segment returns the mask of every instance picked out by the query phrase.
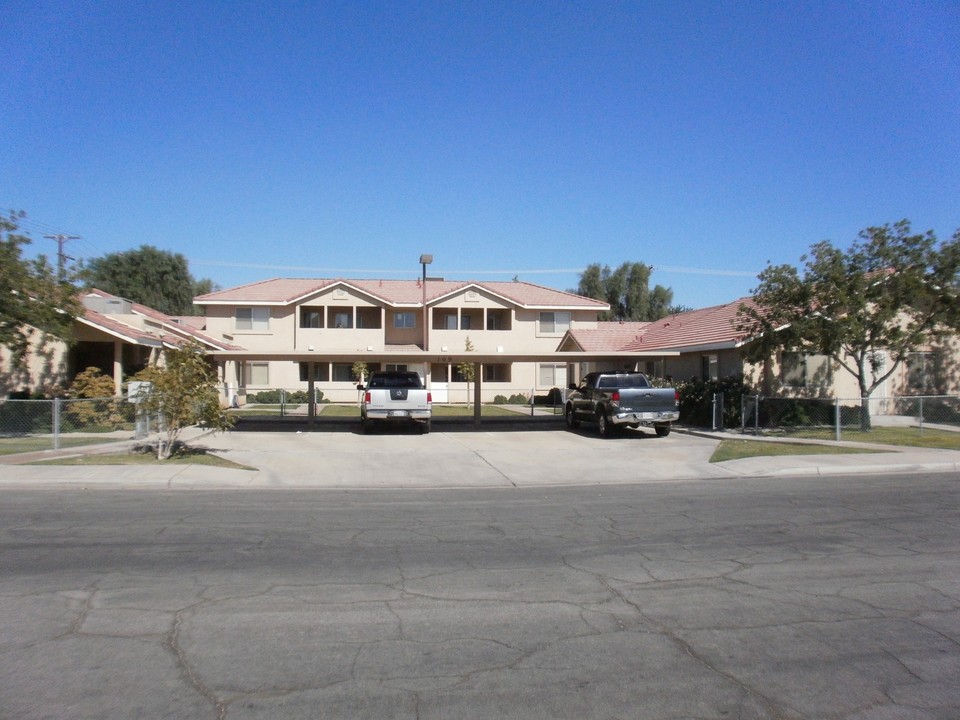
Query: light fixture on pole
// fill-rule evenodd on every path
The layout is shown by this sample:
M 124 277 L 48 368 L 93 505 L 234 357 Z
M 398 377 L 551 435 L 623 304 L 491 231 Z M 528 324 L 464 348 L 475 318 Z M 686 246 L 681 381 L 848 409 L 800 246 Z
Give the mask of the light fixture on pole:
M 422 290 L 422 314 L 423 336 L 423 349 L 425 353 L 428 349 L 427 307 L 426 298 L 426 266 L 432 263 L 434 257 L 430 254 L 421 254 L 420 258 L 420 262 L 422 266 L 422 280 L 421 284 Z

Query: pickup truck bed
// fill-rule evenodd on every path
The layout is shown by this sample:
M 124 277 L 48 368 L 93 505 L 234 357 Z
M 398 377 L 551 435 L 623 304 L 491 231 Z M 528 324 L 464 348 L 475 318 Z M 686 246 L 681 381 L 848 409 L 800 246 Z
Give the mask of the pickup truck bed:
M 373 372 L 367 386 L 358 385 L 358 389 L 364 393 L 361 405 L 361 432 L 367 432 L 374 423 L 416 423 L 422 433 L 429 433 L 432 410 L 432 394 L 424 388 L 418 373 L 393 371 L 391 372 Z

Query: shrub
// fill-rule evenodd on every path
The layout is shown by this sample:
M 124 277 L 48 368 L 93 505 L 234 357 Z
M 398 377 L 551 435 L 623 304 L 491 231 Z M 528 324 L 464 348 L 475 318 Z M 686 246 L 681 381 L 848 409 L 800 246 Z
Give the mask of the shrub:
M 285 404 L 303 404 L 309 402 L 309 395 L 307 390 L 285 391 L 276 389 L 253 393 L 248 396 L 248 402 L 259 404 L 281 404 L 281 396 Z M 316 390 L 317 402 L 323 402 L 323 391 Z
M 705 427 L 712 427 L 713 396 L 718 393 L 724 396 L 723 413 L 723 427 L 739 427 L 742 421 L 741 405 L 743 396 L 751 394 L 752 390 L 745 382 L 742 375 L 735 375 L 717 380 L 705 380 L 697 378 L 675 384 L 680 396 L 680 421 L 687 425 Z

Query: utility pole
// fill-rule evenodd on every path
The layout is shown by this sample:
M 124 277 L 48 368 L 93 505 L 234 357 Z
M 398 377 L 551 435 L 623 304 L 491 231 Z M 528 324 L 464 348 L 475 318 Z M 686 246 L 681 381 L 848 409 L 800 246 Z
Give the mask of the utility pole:
M 45 239 L 51 239 L 57 241 L 58 245 L 57 263 L 58 271 L 58 280 L 62 282 L 65 278 L 65 261 L 68 259 L 72 260 L 74 258 L 66 256 L 64 252 L 64 245 L 67 241 L 75 239 L 80 239 L 81 236 L 60 234 L 54 235 L 45 235 Z

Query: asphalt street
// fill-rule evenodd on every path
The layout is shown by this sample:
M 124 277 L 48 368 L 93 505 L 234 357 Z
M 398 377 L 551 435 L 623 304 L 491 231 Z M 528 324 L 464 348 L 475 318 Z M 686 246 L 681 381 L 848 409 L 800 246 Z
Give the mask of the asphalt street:
M 269 487 L 270 476 L 252 489 L 95 478 L 17 482 L 18 467 L 4 467 L 0 515 L 0 718 L 294 718 L 545 718 L 942 720 L 960 718 L 960 491 L 957 473 L 884 475 L 722 476 L 591 485 L 533 484 L 525 464 L 474 446 L 464 478 L 499 477 L 498 484 L 479 487 Z M 339 458 L 335 477 L 364 479 L 373 463 Z M 614 444 L 604 470 L 628 467 L 616 447 L 660 448 L 643 440 Z M 426 454 L 420 459 L 420 475 L 433 476 L 444 457 Z M 399 475 L 419 466 L 406 455 L 391 467 Z M 528 455 L 543 458 L 533 438 L 526 438 Z M 387 438 L 380 460 L 385 463 L 395 442 Z M 569 456 L 552 460 L 560 476 Z

